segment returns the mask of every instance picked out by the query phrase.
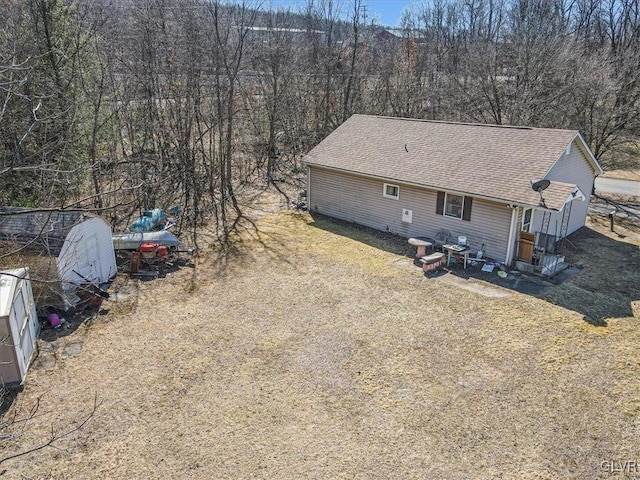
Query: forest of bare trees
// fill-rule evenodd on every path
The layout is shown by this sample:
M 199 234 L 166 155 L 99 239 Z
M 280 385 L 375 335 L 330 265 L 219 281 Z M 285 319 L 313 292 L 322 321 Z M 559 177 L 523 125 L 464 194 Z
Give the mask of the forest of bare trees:
M 240 210 L 237 198 L 248 187 L 285 180 L 300 170 L 302 155 L 354 112 L 430 119 L 579 129 L 604 167 L 624 167 L 636 163 L 640 129 L 640 4 L 639 0 L 422 0 L 404 11 L 401 28 L 391 31 L 366 22 L 364 0 L 310 0 L 298 10 L 269 10 L 264 3 L 187 0 L 0 0 L 0 204 L 38 208 L 86 209 L 100 213 L 115 224 L 144 208 L 181 205 L 186 225 L 214 220 L 222 237 Z

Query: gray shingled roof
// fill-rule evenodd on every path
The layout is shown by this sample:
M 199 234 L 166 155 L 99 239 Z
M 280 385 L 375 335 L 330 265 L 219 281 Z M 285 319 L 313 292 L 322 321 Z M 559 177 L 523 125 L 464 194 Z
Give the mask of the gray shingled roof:
M 47 254 L 57 256 L 70 230 L 84 218 L 85 213 L 76 211 L 54 212 L 33 212 L 29 209 L 18 207 L 0 207 L 0 240 L 15 242 L 22 244 L 29 244 L 29 250 L 42 251 Z
M 454 123 L 361 115 L 353 115 L 312 150 L 303 160 L 309 165 L 331 168 L 390 180 L 487 198 L 507 203 L 538 206 L 540 196 L 531 189 L 531 181 L 543 178 L 576 136 L 578 131 L 552 129 Z M 547 208 L 559 209 L 576 186 L 553 181 L 544 194 Z

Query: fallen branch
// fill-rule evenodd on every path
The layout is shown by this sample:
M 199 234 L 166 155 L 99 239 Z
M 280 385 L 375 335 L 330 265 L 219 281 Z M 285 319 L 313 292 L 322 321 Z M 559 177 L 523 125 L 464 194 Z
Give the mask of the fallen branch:
M 0 459 L 0 465 L 8 461 L 27 455 L 31 454 L 44 449 L 48 447 L 57 448 L 55 443 L 65 438 L 70 436 L 84 428 L 94 416 L 97 410 L 101 406 L 102 401 L 98 402 L 97 393 L 94 397 L 93 407 L 86 417 L 77 425 L 61 433 L 56 431 L 52 423 L 51 428 L 51 432 L 48 439 L 40 445 L 30 448 L 24 451 L 1 458 Z M 36 413 L 32 410 L 29 418 L 33 418 Z M 0 475 L 4 474 L 6 470 L 0 471 Z

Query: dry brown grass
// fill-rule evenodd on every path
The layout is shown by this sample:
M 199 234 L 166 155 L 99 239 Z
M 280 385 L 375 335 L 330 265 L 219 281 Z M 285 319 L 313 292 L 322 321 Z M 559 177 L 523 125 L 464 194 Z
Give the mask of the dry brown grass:
M 95 391 L 104 403 L 86 430 L 58 446 L 6 464 L 10 478 L 263 478 L 267 479 L 332 478 L 528 479 L 611 478 L 601 467 L 603 461 L 639 460 L 638 425 L 640 409 L 638 309 L 633 316 L 604 318 L 605 327 L 584 321 L 585 312 L 489 285 L 504 295 L 482 295 L 482 282 L 470 280 L 479 290 L 459 288 L 445 277 L 427 278 L 407 259 L 404 242 L 304 214 L 268 213 L 260 217 L 257 231 L 247 225 L 223 258 L 215 250 L 205 250 L 195 269 L 185 269 L 157 281 L 133 283 L 137 288 L 104 317 L 64 339 L 84 342 L 80 357 L 58 357 L 55 369 L 32 368 L 22 398 L 26 403 L 42 395 L 42 411 L 51 412 L 34 420 L 18 443 L 5 445 L 2 455 L 32 446 L 54 426 L 69 425 L 90 409 Z M 602 281 L 589 291 L 591 269 L 585 268 L 576 278 L 546 292 L 551 297 L 596 295 L 606 298 L 609 282 Z M 626 300 L 626 312 L 638 297 L 638 273 L 627 273 L 622 264 L 620 272 L 637 281 Z
M 6 270 L 28 266 L 29 270 L 34 298 L 38 305 L 57 305 L 61 303 L 61 288 L 58 274 L 57 261 L 56 257 L 38 254 L 25 250 L 21 250 L 20 245 L 12 242 L 0 242 L 0 255 L 16 252 L 0 259 L 0 269 Z
M 604 172 L 603 177 L 611 178 L 615 178 L 619 179 L 640 181 L 640 169 L 630 169 L 608 170 Z

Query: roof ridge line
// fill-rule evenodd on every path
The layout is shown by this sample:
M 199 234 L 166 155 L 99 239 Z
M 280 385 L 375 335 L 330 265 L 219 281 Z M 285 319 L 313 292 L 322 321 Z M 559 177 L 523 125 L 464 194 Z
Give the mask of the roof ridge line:
M 469 126 L 473 126 L 495 128 L 499 128 L 519 130 L 542 130 L 569 131 L 573 132 L 576 130 L 549 128 L 512 125 L 485 124 L 481 123 L 474 123 L 453 121 L 441 120 L 424 119 L 405 117 L 397 117 L 380 115 L 356 114 L 356 115 L 373 118 L 395 120 L 399 120 L 429 123 Z

